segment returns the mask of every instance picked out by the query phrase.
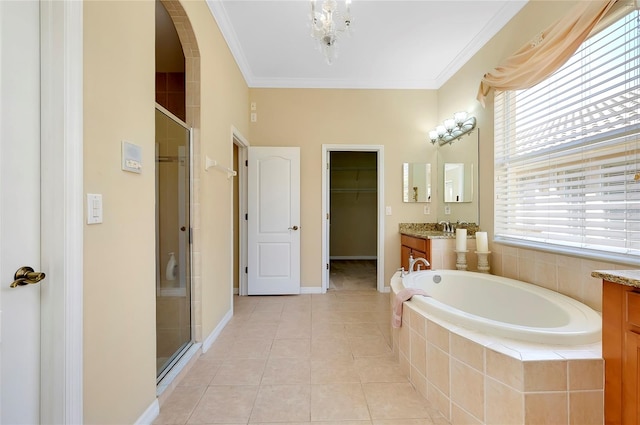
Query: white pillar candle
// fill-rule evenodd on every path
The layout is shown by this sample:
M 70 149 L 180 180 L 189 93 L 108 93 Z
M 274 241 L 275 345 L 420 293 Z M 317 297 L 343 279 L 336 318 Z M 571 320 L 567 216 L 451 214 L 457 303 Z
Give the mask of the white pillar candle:
M 467 229 L 462 228 L 458 228 L 457 230 L 456 228 L 456 251 L 466 251 L 467 249 Z
M 488 252 L 488 245 L 487 232 L 476 232 L 476 248 L 478 252 Z

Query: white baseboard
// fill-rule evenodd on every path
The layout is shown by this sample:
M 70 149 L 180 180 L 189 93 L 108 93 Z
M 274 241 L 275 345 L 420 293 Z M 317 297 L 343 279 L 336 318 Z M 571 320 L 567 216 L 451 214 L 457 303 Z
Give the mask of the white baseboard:
M 320 287 L 301 287 L 300 290 L 300 294 L 322 294 L 322 288 Z
M 233 294 L 235 295 L 239 295 L 239 288 L 233 288 Z
M 159 416 L 160 410 L 158 399 L 156 398 L 140 417 L 137 420 L 134 425 L 151 425 L 155 419 Z
M 390 287 L 388 286 L 386 286 L 379 292 L 384 293 L 390 293 Z
M 225 315 L 220 322 L 216 327 L 203 342 L 202 347 L 202 352 L 205 353 L 210 349 L 212 345 L 220 334 L 224 328 L 233 316 L 233 311 L 231 308 Z

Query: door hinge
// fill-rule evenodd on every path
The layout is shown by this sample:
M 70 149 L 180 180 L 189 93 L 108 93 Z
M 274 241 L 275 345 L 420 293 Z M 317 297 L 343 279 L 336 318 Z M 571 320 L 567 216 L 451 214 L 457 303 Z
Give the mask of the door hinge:
M 248 160 L 245 160 L 245 166 L 248 167 Z
M 246 212 L 245 216 L 245 220 L 248 220 L 248 215 Z
M 328 212 L 326 215 L 326 219 L 329 220 L 330 216 L 330 215 Z
M 326 267 L 326 269 L 329 270 L 329 265 L 327 262 Z
M 248 272 L 248 267 L 245 267 L 245 274 L 249 273 Z

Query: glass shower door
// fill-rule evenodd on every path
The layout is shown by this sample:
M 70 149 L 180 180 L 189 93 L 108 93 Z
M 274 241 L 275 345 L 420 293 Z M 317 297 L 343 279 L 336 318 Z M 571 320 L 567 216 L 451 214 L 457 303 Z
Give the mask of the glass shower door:
M 191 287 L 190 212 L 190 144 L 190 129 L 180 120 L 160 108 L 156 108 L 156 294 L 157 376 L 159 381 L 192 343 Z

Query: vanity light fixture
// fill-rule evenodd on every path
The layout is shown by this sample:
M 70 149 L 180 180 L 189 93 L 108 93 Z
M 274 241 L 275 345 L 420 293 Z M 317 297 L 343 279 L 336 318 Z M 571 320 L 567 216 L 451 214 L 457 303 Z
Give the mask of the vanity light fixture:
M 441 146 L 448 143 L 450 144 L 459 139 L 464 135 L 469 133 L 476 127 L 476 118 L 467 114 L 468 113 L 463 111 L 455 113 L 453 118 L 448 119 L 434 129 L 429 132 L 429 138 L 432 144 L 438 143 Z

